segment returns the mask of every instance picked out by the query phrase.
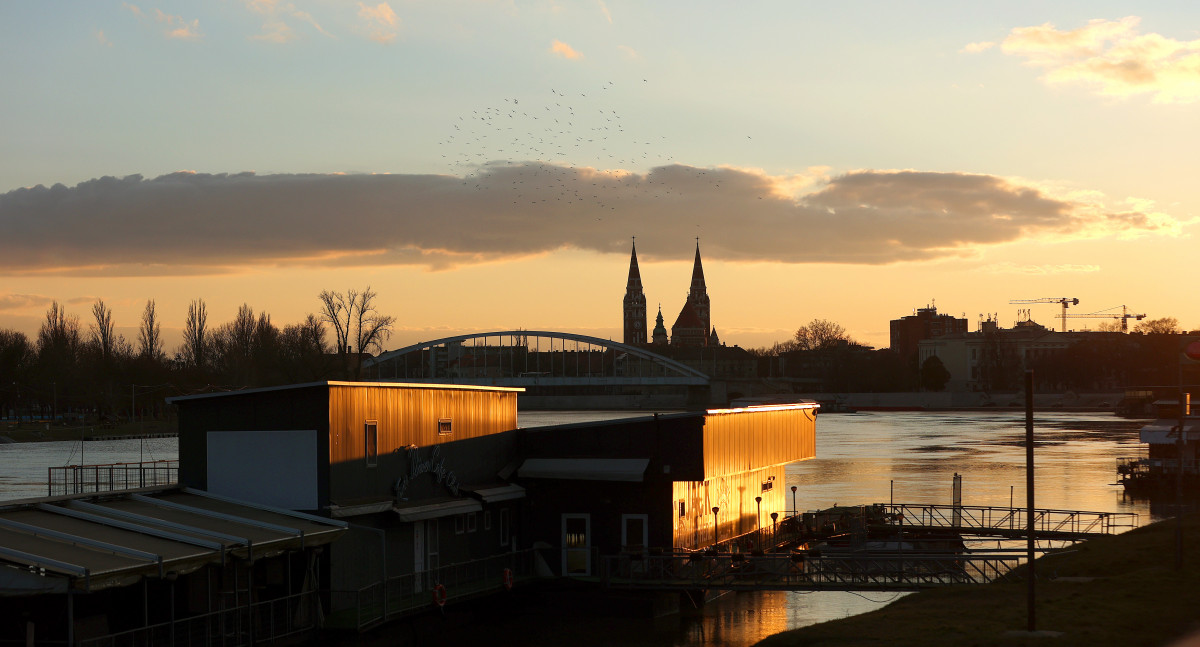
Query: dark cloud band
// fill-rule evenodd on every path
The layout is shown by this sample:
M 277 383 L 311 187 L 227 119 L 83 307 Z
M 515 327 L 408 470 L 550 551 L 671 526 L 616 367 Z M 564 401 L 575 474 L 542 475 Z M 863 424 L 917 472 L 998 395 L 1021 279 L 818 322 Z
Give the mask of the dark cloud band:
M 629 237 L 635 234 L 646 260 L 690 259 L 691 248 L 679 239 L 703 236 L 706 258 L 745 261 L 861 263 L 879 264 L 962 255 L 982 246 L 1041 236 L 1175 231 L 1179 224 L 1165 214 L 1108 210 L 1099 205 L 1053 197 L 1038 189 L 992 176 L 953 173 L 862 171 L 831 178 L 804 196 L 784 195 L 780 179 L 748 171 L 670 165 L 637 174 L 527 162 L 489 165 L 466 177 L 434 175 L 282 175 L 176 173 L 152 179 L 104 177 L 77 185 L 23 188 L 0 195 L 0 223 L 8 234 L 0 239 L 0 273 L 159 275 L 221 272 L 230 267 L 265 264 L 344 265 L 414 264 L 437 268 L 531 255 L 566 248 L 627 254 Z

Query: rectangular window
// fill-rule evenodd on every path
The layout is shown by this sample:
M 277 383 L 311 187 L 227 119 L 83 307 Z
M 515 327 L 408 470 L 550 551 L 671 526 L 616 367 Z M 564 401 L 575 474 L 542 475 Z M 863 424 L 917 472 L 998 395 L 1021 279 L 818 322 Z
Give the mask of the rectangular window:
M 449 418 L 442 418 L 438 420 L 438 435 L 452 435 L 452 420 Z
M 510 542 L 511 528 L 511 517 L 510 510 L 506 508 L 505 509 L 501 509 L 499 519 L 500 529 L 500 546 L 508 546 Z
M 484 529 L 489 531 L 492 527 L 492 516 L 490 511 L 484 511 L 483 521 Z
M 368 467 L 377 467 L 378 459 L 377 421 L 367 421 L 364 426 L 365 451 L 366 463 Z
M 477 516 L 475 512 L 467 513 L 466 526 L 467 532 L 471 533 L 476 532 L 477 528 Z
M 459 514 L 461 515 L 455 515 L 455 534 L 463 534 L 465 531 L 465 515 Z
M 677 501 L 678 505 L 678 515 L 681 519 L 686 516 L 686 507 L 684 498 Z

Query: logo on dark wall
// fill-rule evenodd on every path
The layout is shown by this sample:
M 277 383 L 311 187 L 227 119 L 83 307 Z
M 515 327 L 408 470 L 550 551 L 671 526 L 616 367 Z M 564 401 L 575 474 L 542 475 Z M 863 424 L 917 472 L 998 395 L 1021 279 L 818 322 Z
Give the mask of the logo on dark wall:
M 415 448 L 409 449 L 410 464 L 408 474 L 398 477 L 394 486 L 394 490 L 398 499 L 404 499 L 407 489 L 414 478 L 426 474 L 432 474 L 437 484 L 443 485 L 453 496 L 459 496 L 459 481 L 455 473 L 447 468 L 445 464 L 445 458 L 440 455 L 440 446 L 434 446 L 426 460 L 421 460 L 419 450 Z

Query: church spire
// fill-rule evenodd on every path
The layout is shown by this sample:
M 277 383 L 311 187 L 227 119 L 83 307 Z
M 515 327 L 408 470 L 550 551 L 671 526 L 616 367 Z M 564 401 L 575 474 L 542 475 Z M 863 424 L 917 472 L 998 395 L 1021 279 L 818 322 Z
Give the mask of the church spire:
M 706 287 L 703 270 L 698 237 L 697 239 L 694 266 L 687 300 L 700 322 L 702 330 L 702 336 L 706 336 L 711 327 L 710 314 L 710 302 Z
M 636 255 L 636 239 L 634 239 L 628 275 L 626 294 L 623 300 L 624 344 L 647 344 L 646 331 L 646 323 L 647 319 L 646 302 Z
M 697 236 L 696 243 L 696 249 L 689 296 L 690 297 L 699 293 L 706 293 L 706 289 L 699 244 L 699 240 Z

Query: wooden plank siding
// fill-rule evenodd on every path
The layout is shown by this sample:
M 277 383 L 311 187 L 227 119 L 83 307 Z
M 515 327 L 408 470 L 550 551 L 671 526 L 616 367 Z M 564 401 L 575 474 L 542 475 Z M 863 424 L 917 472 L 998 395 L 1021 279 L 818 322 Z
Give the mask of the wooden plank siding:
M 329 478 L 329 502 L 344 506 L 392 499 L 397 478 L 410 473 L 412 458 L 437 462 L 448 458 L 448 453 L 407 452 L 406 447 L 428 448 L 464 440 L 482 438 L 515 429 L 517 425 L 517 397 L 520 390 L 438 385 L 374 383 L 330 383 L 329 388 Z M 459 456 L 444 466 L 459 475 L 476 471 L 476 467 L 495 458 L 479 455 L 468 461 Z M 373 466 L 366 459 L 366 424 L 369 420 L 376 425 L 377 458 Z M 450 420 L 451 433 L 439 434 L 439 420 Z M 424 485 L 432 488 L 432 475 Z
M 704 436 L 704 457 L 705 477 L 709 479 L 812 458 L 816 456 L 815 433 L 816 403 L 772 407 L 723 410 L 711 410 L 705 415 Z
M 770 524 L 770 512 L 778 512 L 781 518 L 787 514 L 786 464 L 816 457 L 816 404 L 795 404 L 770 407 L 707 411 L 705 415 L 703 433 L 704 481 L 674 481 L 671 516 L 674 520 L 674 546 L 680 548 L 699 548 L 712 544 L 714 539 L 725 540 Z M 714 520 L 712 507 L 720 508 Z M 755 501 L 755 497 L 762 497 L 761 506 Z M 685 514 L 678 514 L 681 503 Z M 714 536 L 714 522 L 718 530 Z
M 488 389 L 417 385 L 331 384 L 329 395 L 329 431 L 330 463 L 338 463 L 365 460 L 365 422 L 376 421 L 379 456 L 411 445 L 426 447 L 452 441 L 479 437 L 517 428 L 516 402 L 518 391 L 500 391 Z M 442 435 L 437 431 L 440 418 L 452 421 L 452 433 Z
M 684 549 L 698 549 L 713 544 L 714 517 L 712 507 L 720 508 L 715 520 L 719 527 L 717 538 L 722 541 L 756 530 L 759 522 L 758 511 L 761 510 L 761 524 L 765 527 L 771 525 L 770 512 L 777 512 L 782 519 L 787 513 L 789 504 L 785 495 L 786 469 L 784 465 L 777 465 L 745 472 L 711 478 L 701 482 L 676 481 L 673 485 L 673 502 L 671 516 L 674 520 L 673 547 Z M 761 509 L 754 500 L 757 495 L 762 497 Z M 762 491 L 763 483 L 772 483 L 770 489 Z M 680 501 L 684 506 L 684 516 L 679 515 Z

